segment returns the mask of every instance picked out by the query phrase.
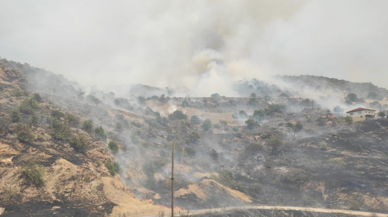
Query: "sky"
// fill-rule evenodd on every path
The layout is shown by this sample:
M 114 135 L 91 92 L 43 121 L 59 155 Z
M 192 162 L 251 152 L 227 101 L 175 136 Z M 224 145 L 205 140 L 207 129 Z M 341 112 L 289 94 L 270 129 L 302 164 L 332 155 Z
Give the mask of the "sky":
M 46 69 L 86 85 L 98 85 L 102 86 L 134 84 L 138 83 L 161 87 L 170 87 L 191 90 L 192 95 L 201 96 L 216 92 L 231 96 L 235 94 L 229 87 L 232 82 L 244 78 L 254 78 L 267 81 L 272 75 L 310 75 L 325 76 L 357 82 L 371 82 L 379 86 L 388 88 L 388 15 L 388 1 L 382 0 L 213 0 L 184 1 L 178 0 L 111 1 L 105 0 L 71 0 L 63 1 L 41 0 L 1 0 L 0 9 L 0 57 Z

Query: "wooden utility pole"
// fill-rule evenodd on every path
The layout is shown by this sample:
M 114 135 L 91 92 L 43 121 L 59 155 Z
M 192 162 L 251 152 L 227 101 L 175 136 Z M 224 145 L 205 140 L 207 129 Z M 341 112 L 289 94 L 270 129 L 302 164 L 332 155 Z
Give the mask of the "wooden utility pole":
M 172 165 L 171 182 L 171 217 L 174 217 L 174 141 L 172 141 Z

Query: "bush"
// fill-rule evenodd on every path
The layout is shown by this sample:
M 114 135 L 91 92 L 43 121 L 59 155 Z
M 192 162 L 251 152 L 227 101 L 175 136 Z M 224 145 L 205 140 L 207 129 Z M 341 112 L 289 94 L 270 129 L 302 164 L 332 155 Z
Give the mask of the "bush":
M 245 154 L 249 155 L 253 155 L 257 153 L 262 150 L 263 150 L 263 146 L 261 144 L 257 143 L 250 143 L 249 145 L 245 147 L 245 151 L 244 149 Z
M 70 142 L 71 147 L 73 147 L 73 149 L 79 152 L 84 152 L 86 150 L 87 146 L 87 140 L 84 136 L 80 135 L 81 136 L 75 136 L 71 138 L 69 144 Z
M 380 118 L 384 118 L 385 116 L 385 112 L 384 111 L 380 111 L 378 114 L 378 115 Z
M 239 184 L 236 180 L 234 174 L 230 171 L 228 170 L 224 170 L 219 173 L 218 177 L 215 178 L 217 182 L 221 183 L 223 185 L 233 189 L 238 189 L 239 185 Z
M 191 122 L 196 125 L 200 124 L 201 122 L 200 118 L 196 115 L 193 115 L 191 118 Z
M 51 117 L 52 117 L 56 119 L 60 119 L 65 116 L 65 114 L 58 110 L 51 110 L 51 115 L 50 113 Z
M 211 158 L 215 161 L 218 161 L 219 155 L 217 151 L 213 149 L 212 150 L 210 153 Z
M 49 128 L 49 132 L 52 137 L 56 139 L 61 140 L 68 141 L 70 137 L 71 133 L 70 128 L 67 123 L 61 121 L 57 119 L 53 118 L 52 120 L 51 118 L 51 124 Z
M 11 120 L 13 123 L 20 122 L 21 120 L 21 114 L 18 112 L 20 111 L 14 110 L 11 112 Z
M 19 90 L 21 89 L 16 89 L 12 91 L 11 94 L 13 96 L 17 97 L 24 96 L 28 96 L 28 92 L 27 91 Z
M 335 169 L 343 169 L 346 165 L 346 164 L 342 159 L 338 158 L 331 158 L 329 161 L 330 165 Z
M 157 159 L 155 160 L 146 162 L 142 167 L 144 172 L 149 178 L 153 177 L 153 175 L 164 167 L 167 163 L 162 159 Z
M 210 119 L 206 119 L 203 123 L 202 126 L 201 126 L 204 131 L 209 131 L 207 130 L 211 129 L 212 125 Z
M 119 149 L 119 148 L 116 142 L 112 141 L 110 143 L 109 141 L 108 147 L 113 153 L 117 153 Z
M 42 99 L 40 95 L 41 94 L 36 93 L 32 95 L 34 96 L 32 98 L 38 102 L 40 102 L 38 103 L 42 102 Z
M 189 136 L 189 138 L 190 142 L 195 143 L 199 140 L 200 136 L 199 135 L 196 131 L 192 131 Z
M 186 115 L 181 111 L 179 110 L 175 110 L 174 112 L 169 115 L 169 119 L 173 120 L 177 120 L 175 119 L 180 120 L 187 119 L 187 115 Z
M 258 105 L 258 101 L 254 98 L 251 98 L 248 103 L 250 106 L 257 106 Z
M 261 110 L 255 110 L 253 114 L 253 119 L 257 121 L 262 121 L 264 118 L 264 111 L 260 109 Z
M 247 128 L 251 130 L 252 129 L 253 129 L 258 126 L 260 126 L 258 122 L 254 120 L 250 119 L 249 119 L 245 121 L 245 124 L 247 124 Z
M 196 151 L 192 148 L 190 147 L 186 147 L 184 148 L 184 152 L 187 156 L 192 157 L 194 157 L 196 155 Z
M 345 122 L 348 124 L 352 124 L 353 122 L 353 118 L 349 116 L 348 116 L 344 118 Z
M 28 123 L 30 124 L 28 125 L 35 126 L 37 125 L 39 120 L 38 119 L 37 115 L 34 114 L 30 116 L 29 121 Z
M 232 117 L 236 119 L 246 119 L 248 116 L 244 110 L 241 110 L 238 112 L 233 113 Z
M 320 150 L 325 151 L 326 151 L 328 147 L 327 148 L 327 143 L 322 141 L 322 143 L 321 141 L 319 148 L 320 146 Z
M 33 114 L 35 110 L 39 109 L 39 106 L 36 100 L 32 99 L 27 99 L 23 101 L 19 107 L 19 111 L 22 113 L 27 114 Z
M 26 143 L 32 143 L 34 141 L 34 137 L 32 132 L 29 126 L 27 126 L 23 124 L 18 124 L 17 127 L 17 137 L 19 141 Z
M 211 98 L 219 98 L 222 96 L 220 94 L 216 93 L 212 94 L 211 93 Z
M 304 184 L 309 181 L 309 176 L 307 173 L 300 169 L 291 169 L 285 174 L 282 181 L 286 183 L 290 184 L 294 186 L 300 186 Z
M 108 161 L 105 165 L 111 175 L 112 176 L 113 176 L 117 173 L 119 173 L 120 168 L 118 162 L 113 162 L 113 163 L 110 161 Z
M 256 93 L 251 93 L 250 96 L 252 98 L 256 98 Z
M 107 139 L 107 135 L 105 133 L 103 128 L 102 127 L 102 126 L 95 128 L 95 135 L 96 139 L 97 139 L 101 141 L 106 141 Z
M 79 118 L 72 114 L 68 114 L 67 116 L 67 120 L 70 126 L 75 127 L 73 128 L 77 128 L 78 127 L 80 122 Z
M 34 185 L 37 187 L 45 186 L 44 185 L 44 179 L 43 181 L 44 175 L 44 169 L 37 165 L 37 164 L 29 162 L 30 163 L 26 163 L 21 169 L 21 174 L 25 184 L 30 185 Z
M 272 148 L 272 151 L 277 151 L 282 144 L 283 142 L 279 137 L 273 134 L 272 134 L 269 139 L 268 142 L 268 146 L 269 144 Z
M 92 121 L 90 120 L 85 120 L 83 123 L 82 127 L 80 128 L 90 134 L 91 132 L 92 134 L 93 126 Z
M 357 94 L 353 93 L 349 93 L 346 98 L 346 100 L 350 101 L 348 102 L 353 102 L 357 101 L 358 98 Z
M 354 210 L 360 210 L 361 206 L 360 202 L 359 202 L 355 200 L 351 201 L 349 203 L 349 209 Z

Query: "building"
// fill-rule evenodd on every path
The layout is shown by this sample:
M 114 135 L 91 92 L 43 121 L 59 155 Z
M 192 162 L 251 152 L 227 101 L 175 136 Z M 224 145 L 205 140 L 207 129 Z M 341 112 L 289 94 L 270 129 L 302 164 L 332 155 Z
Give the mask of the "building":
M 363 121 L 373 119 L 377 118 L 376 117 L 376 110 L 367 108 L 362 108 L 360 107 L 346 112 L 348 117 L 349 116 L 352 117 L 354 122 Z

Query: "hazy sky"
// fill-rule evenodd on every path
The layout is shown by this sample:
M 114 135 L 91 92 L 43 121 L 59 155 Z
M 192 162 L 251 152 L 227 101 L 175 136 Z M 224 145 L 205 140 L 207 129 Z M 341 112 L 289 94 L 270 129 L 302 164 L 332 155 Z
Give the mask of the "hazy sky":
M 286 0 L 206 0 L 200 1 L 160 0 L 129 1 L 73 0 L 60 1 L 46 0 L 0 0 L 0 57 L 47 69 L 84 84 L 110 85 L 114 84 L 139 83 L 157 86 L 213 88 L 210 92 L 220 89 L 228 89 L 221 84 L 243 77 L 265 79 L 274 74 L 297 75 L 304 74 L 319 75 L 361 82 L 370 82 L 388 88 L 388 0 L 322 0 L 318 1 Z

